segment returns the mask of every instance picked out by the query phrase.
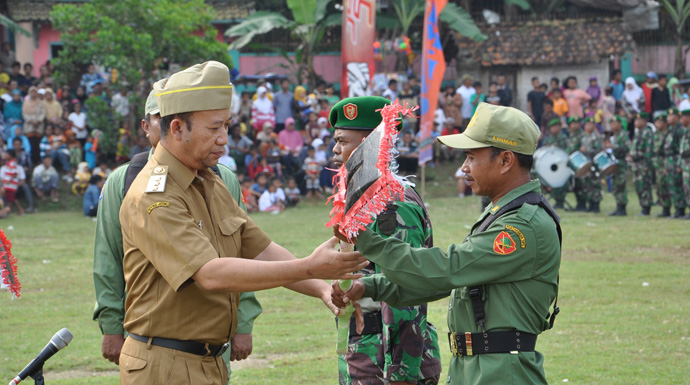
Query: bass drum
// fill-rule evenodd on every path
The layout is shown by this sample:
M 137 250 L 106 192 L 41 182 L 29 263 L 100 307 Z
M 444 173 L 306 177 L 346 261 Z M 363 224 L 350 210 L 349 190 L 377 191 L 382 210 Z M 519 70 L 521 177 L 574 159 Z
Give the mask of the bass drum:
M 563 150 L 554 146 L 543 146 L 536 150 L 533 156 L 534 162 L 533 171 L 544 185 L 553 188 L 560 188 L 566 185 L 573 174 L 568 165 L 569 158 L 567 153 Z
M 607 151 L 603 151 L 594 156 L 594 164 L 599 173 L 599 174 L 603 179 L 611 175 L 617 171 L 619 167 L 617 159 L 613 155 L 606 152 Z
M 569 157 L 568 164 L 575 174 L 576 178 L 583 178 L 587 176 L 591 173 L 592 165 L 592 161 L 588 156 L 583 153 L 579 151 L 574 151 Z

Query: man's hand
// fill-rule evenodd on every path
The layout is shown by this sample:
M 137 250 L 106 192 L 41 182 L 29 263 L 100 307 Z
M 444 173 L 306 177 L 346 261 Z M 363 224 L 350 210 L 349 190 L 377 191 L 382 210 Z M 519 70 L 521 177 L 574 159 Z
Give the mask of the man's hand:
M 369 261 L 358 252 L 339 252 L 334 249 L 339 240 L 335 237 L 333 237 L 325 242 L 314 250 L 312 254 L 308 257 L 310 267 L 307 270 L 307 274 L 313 278 L 330 279 L 352 279 L 361 278 L 362 274 L 356 274 L 352 275 L 348 273 L 360 270 L 368 265 Z
M 102 341 L 102 353 L 103 357 L 119 366 L 119 358 L 124 342 L 124 336 L 120 334 L 104 334 Z
M 325 289 L 321 295 L 321 299 L 326 306 L 330 309 L 333 314 L 337 316 L 340 315 L 340 309 L 336 306 L 334 305 L 332 301 L 331 289 L 326 282 Z
M 338 279 L 333 281 L 332 285 L 331 300 L 334 305 L 343 308 L 347 307 L 351 301 L 354 308 L 354 313 L 353 315 L 355 319 L 357 332 L 361 334 L 364 326 L 363 315 L 361 307 L 357 301 L 362 298 L 365 291 L 365 287 L 361 280 L 353 280 L 350 289 L 345 293 L 341 290 Z
M 245 359 L 252 353 L 253 346 L 252 341 L 252 334 L 235 334 L 231 341 L 231 352 L 230 361 L 237 361 Z
M 340 240 L 341 241 L 347 243 L 355 244 L 357 243 L 357 239 L 356 237 L 349 240 L 341 233 L 340 232 L 339 225 L 337 224 L 333 226 L 333 230 L 334 236 Z

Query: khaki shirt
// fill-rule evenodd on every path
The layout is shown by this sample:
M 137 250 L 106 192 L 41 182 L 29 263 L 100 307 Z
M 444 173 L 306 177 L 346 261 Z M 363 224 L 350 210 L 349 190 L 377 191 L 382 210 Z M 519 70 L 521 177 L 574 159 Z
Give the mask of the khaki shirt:
M 236 332 L 238 293 L 205 290 L 191 278 L 201 266 L 214 258 L 254 258 L 270 244 L 270 239 L 239 207 L 217 176 L 210 170 L 199 171 L 198 176 L 178 160 L 161 145 L 157 147 L 153 156 L 137 176 L 123 202 L 120 212 L 122 227 L 124 254 L 123 263 L 127 294 L 124 327 L 128 332 L 144 336 L 197 341 L 212 344 L 226 343 Z M 157 178 L 164 173 L 167 165 L 167 180 L 159 182 L 159 192 L 145 192 L 153 175 Z

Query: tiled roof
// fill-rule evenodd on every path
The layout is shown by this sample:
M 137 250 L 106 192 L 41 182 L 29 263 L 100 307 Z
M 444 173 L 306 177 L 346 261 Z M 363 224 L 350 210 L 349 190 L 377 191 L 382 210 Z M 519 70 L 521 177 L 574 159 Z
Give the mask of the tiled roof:
M 532 21 L 513 23 L 503 23 L 492 26 L 479 26 L 488 39 L 482 42 L 477 42 L 465 37 L 460 37 L 458 45 L 461 51 L 469 52 L 472 58 L 483 66 L 502 65 L 545 65 L 586 64 L 609 58 L 613 55 L 620 55 L 630 50 L 634 50 L 635 44 L 631 35 L 624 27 L 621 19 L 610 18 L 590 21 L 581 19 Z
M 68 4 L 73 2 L 65 1 L 45 1 L 23 0 L 8 0 L 7 3 L 10 18 L 17 22 L 30 21 L 50 21 L 50 14 L 55 4 Z M 254 11 L 254 1 L 232 1 L 213 0 L 205 2 L 214 7 L 216 14 L 216 21 L 225 21 L 236 20 L 245 18 Z M 82 1 L 73 3 L 84 3 Z

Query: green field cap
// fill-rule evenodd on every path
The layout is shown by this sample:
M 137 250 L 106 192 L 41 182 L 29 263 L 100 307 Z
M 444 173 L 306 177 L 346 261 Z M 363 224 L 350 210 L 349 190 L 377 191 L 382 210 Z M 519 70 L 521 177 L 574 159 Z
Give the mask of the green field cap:
M 155 95 L 162 117 L 187 112 L 229 109 L 231 105 L 232 89 L 228 67 L 218 61 L 210 61 L 195 65 L 159 81 L 154 84 Z
M 160 114 L 160 112 L 155 96 L 155 90 L 152 90 L 149 94 L 146 101 L 145 108 L 145 115 L 153 115 Z
M 391 101 L 385 98 L 377 96 L 364 96 L 360 97 L 353 97 L 344 99 L 334 105 L 329 114 L 329 121 L 332 127 L 337 129 L 364 130 L 370 131 L 375 129 L 382 121 L 381 111 L 376 111 L 391 103 Z
M 441 136 L 436 139 L 440 142 L 454 148 L 465 149 L 483 148 L 492 146 L 522 154 L 530 155 L 534 154 L 539 136 L 539 130 L 534 122 L 528 115 L 521 111 L 511 107 L 497 106 L 485 103 L 480 103 L 474 115 L 470 121 L 464 133 L 460 134 Z

